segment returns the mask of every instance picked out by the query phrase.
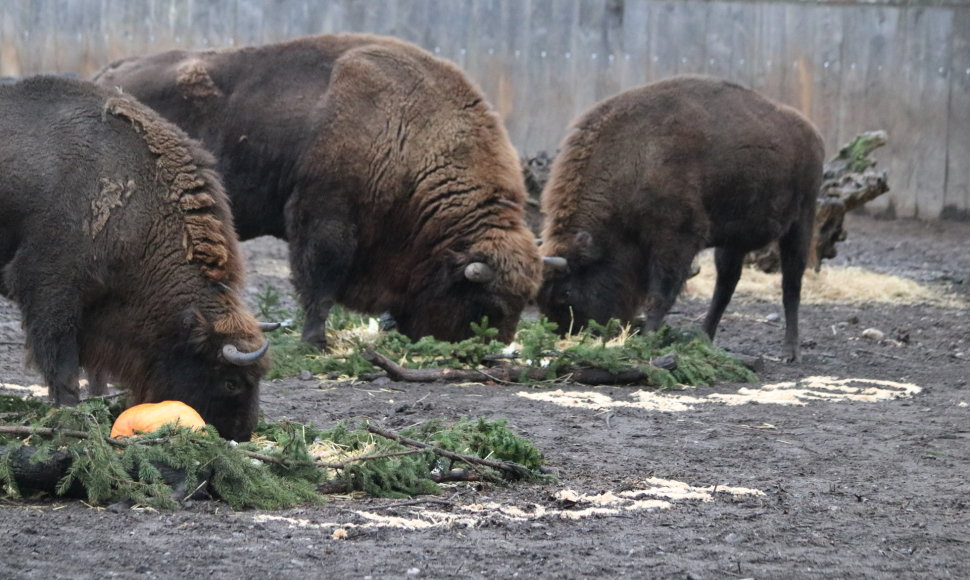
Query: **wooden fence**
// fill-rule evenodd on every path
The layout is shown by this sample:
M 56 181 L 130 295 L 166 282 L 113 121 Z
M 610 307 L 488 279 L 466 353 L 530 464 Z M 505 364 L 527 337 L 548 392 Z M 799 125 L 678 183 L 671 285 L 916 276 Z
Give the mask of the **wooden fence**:
M 820 127 L 830 153 L 857 133 L 872 129 L 887 129 L 891 143 L 875 156 L 890 173 L 891 193 L 869 207 L 899 217 L 970 218 L 970 4 L 959 0 L 854 2 L 842 0 L 743 1 L 559 0 L 4 0 L 0 7 L 0 75 L 21 75 L 54 71 L 73 72 L 86 77 L 116 58 L 174 48 L 218 48 L 270 42 L 321 32 L 364 31 L 403 37 L 461 65 L 483 88 L 504 117 L 515 145 L 524 154 L 555 150 L 571 119 L 596 101 L 645 82 L 678 73 L 709 73 L 734 80 L 803 110 Z

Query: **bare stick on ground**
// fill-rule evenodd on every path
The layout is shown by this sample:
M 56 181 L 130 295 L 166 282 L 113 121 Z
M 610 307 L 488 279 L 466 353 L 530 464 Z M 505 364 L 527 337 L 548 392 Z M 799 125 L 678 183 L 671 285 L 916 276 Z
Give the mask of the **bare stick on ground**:
M 370 432 L 399 442 L 405 445 L 417 448 L 430 450 L 439 455 L 453 460 L 460 461 L 473 466 L 478 465 L 489 467 L 506 473 L 517 479 L 526 479 L 532 476 L 532 471 L 520 464 L 506 461 L 497 461 L 484 459 L 474 456 L 465 455 L 446 450 L 437 446 L 412 439 L 390 431 L 371 425 L 367 425 L 366 429 Z
M 516 383 L 530 381 L 539 382 L 549 380 L 548 370 L 540 367 L 524 366 L 496 366 L 485 369 L 453 369 L 447 368 L 425 369 L 410 369 L 403 367 L 372 349 L 367 349 L 362 356 L 369 362 L 385 370 L 392 380 L 406 382 L 427 382 L 444 381 L 457 382 L 490 381 Z M 641 383 L 650 377 L 649 369 L 637 367 L 615 373 L 601 368 L 573 368 L 556 378 L 561 379 L 567 378 L 573 382 L 600 385 L 617 385 Z M 669 353 L 651 361 L 648 366 L 668 370 L 677 369 L 677 357 L 675 353 Z

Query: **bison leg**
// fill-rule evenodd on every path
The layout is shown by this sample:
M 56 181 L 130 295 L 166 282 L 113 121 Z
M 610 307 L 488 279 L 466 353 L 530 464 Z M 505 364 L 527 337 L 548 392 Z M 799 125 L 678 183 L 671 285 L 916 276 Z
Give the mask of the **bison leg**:
M 786 327 L 785 334 L 785 355 L 787 362 L 801 362 L 799 331 L 799 318 L 800 296 L 803 275 L 807 265 L 808 256 L 812 235 L 812 219 L 807 219 L 793 225 L 789 232 L 779 239 L 779 245 L 781 261 L 783 302 L 785 314 Z
M 743 262 L 746 252 L 731 248 L 719 248 L 715 249 L 716 280 L 714 293 L 707 313 L 703 323 L 703 330 L 713 340 L 721 318 L 733 295 L 742 272 Z
M 76 333 L 66 319 L 48 309 L 44 314 L 53 315 L 40 321 L 32 320 L 31 313 L 25 309 L 24 318 L 29 321 L 26 331 L 28 348 L 35 366 L 44 377 L 49 389 L 49 399 L 54 406 L 73 406 L 80 402 L 79 380 L 80 364 Z
M 301 340 L 325 350 L 327 346 L 326 323 L 331 308 L 339 291 L 345 284 L 356 250 L 356 234 L 350 220 L 332 208 L 312 203 L 312 196 L 295 193 L 286 207 L 287 226 L 293 282 L 305 313 L 305 320 Z M 320 217 L 326 211 L 326 217 Z
M 649 268 L 649 279 L 645 309 L 645 319 L 642 326 L 643 331 L 650 332 L 657 330 L 674 303 L 688 276 L 694 253 L 690 251 L 680 252 L 676 256 L 668 257 L 669 261 L 662 264 L 656 261 L 652 262 Z
M 10 272 L 7 279 L 13 299 L 20 305 L 25 329 L 27 350 L 34 365 L 44 377 L 49 389 L 49 396 L 53 405 L 76 405 L 80 400 L 79 382 L 80 358 L 78 335 L 81 307 L 79 295 L 81 285 L 65 278 L 63 272 L 70 271 L 70 267 L 26 254 L 20 254 L 9 266 Z M 52 247 L 71 247 L 67 245 L 61 246 L 51 244 Z
M 102 397 L 108 394 L 107 379 L 102 375 L 98 373 L 87 372 L 88 384 L 88 388 L 90 396 L 98 396 Z

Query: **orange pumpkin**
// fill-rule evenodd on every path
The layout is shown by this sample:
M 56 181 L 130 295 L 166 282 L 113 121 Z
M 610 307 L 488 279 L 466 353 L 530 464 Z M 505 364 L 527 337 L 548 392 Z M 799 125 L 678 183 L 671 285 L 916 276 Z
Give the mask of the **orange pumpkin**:
M 180 401 L 164 401 L 159 403 L 147 403 L 134 406 L 122 412 L 113 424 L 110 436 L 114 438 L 122 438 L 156 431 L 164 425 L 174 423 L 180 426 L 186 426 L 198 431 L 206 424 L 198 412 L 191 407 Z

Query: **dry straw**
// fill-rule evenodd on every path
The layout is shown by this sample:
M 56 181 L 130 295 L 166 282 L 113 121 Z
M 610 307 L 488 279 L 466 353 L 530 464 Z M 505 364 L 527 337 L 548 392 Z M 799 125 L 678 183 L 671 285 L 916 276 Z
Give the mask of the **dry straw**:
M 828 303 L 882 303 L 898 305 L 917 304 L 927 304 L 946 307 L 965 307 L 965 301 L 940 289 L 928 287 L 911 280 L 858 267 L 824 266 L 820 272 L 808 271 L 803 278 L 802 302 L 811 304 Z M 781 274 L 767 274 L 753 267 L 746 267 L 736 290 L 736 297 L 769 300 L 781 300 Z M 701 273 L 688 281 L 684 291 L 685 295 L 692 298 L 709 299 L 713 292 L 715 280 L 715 272 L 712 253 L 706 252 L 697 258 L 701 268 Z

